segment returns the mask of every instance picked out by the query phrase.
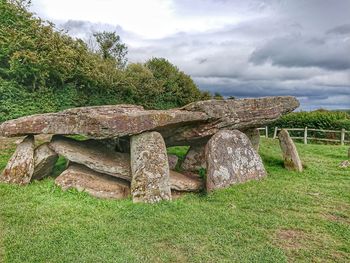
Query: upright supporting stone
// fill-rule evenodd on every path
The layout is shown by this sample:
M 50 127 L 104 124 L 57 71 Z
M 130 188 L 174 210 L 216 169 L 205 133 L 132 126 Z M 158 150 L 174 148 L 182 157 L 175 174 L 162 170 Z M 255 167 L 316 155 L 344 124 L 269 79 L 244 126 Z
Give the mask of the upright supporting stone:
M 206 183 L 207 191 L 211 191 L 220 188 L 225 188 L 231 185 L 244 182 L 253 179 L 259 179 L 267 175 L 260 157 L 253 148 L 251 142 L 245 134 L 237 130 L 221 130 L 210 139 L 206 147 L 207 173 L 207 179 Z
M 296 147 L 293 141 L 290 137 L 288 131 L 284 129 L 282 129 L 279 133 L 278 135 L 279 141 L 283 156 L 285 168 L 289 170 L 294 170 L 300 172 L 304 171 L 303 170 L 302 163 L 299 157 L 299 155 Z
M 182 164 L 181 168 L 186 171 L 191 171 L 195 172 L 201 169 L 202 168 L 206 169 L 205 152 L 205 145 L 197 145 L 195 146 L 191 146 L 188 152 L 187 153 L 185 158 Z
M 42 179 L 50 175 L 58 158 L 58 154 L 48 147 L 48 143 L 44 143 L 36 148 L 34 152 L 34 165 L 35 163 L 34 173 L 32 178 L 38 180 Z
M 23 185 L 29 183 L 33 175 L 34 169 L 34 136 L 27 136 L 17 147 L 16 151 L 12 156 L 2 174 L 0 178 L 0 181 L 3 182 Z
M 137 135 L 131 137 L 131 167 L 132 175 L 131 192 L 134 202 L 156 203 L 162 200 L 171 200 L 171 195 L 169 173 L 169 167 L 165 143 L 161 135 L 157 132 L 147 132 Z
M 260 133 L 258 129 L 256 128 L 254 129 L 252 129 L 245 132 L 245 133 L 251 142 L 254 149 L 258 152 L 259 150 L 260 137 Z

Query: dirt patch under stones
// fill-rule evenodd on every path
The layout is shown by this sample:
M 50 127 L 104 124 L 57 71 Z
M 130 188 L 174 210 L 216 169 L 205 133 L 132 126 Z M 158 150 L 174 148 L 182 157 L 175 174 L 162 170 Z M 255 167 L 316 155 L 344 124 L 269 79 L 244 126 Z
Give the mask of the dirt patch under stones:
M 281 229 L 276 232 L 276 236 L 275 236 L 277 244 L 282 248 L 285 249 L 289 249 L 294 250 L 302 248 L 304 243 L 308 240 L 306 233 L 301 230 L 293 229 Z

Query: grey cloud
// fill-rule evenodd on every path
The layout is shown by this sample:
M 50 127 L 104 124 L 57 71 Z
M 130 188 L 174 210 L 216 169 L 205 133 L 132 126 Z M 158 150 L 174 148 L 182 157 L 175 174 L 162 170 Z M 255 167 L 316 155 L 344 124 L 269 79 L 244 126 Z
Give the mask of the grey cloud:
M 68 21 L 62 25 L 71 35 L 78 36 L 82 34 L 86 37 L 94 31 L 103 30 L 116 30 L 129 47 L 129 61 L 136 62 L 142 62 L 152 57 L 164 57 L 168 59 L 182 70 L 191 75 L 201 89 L 221 93 L 225 96 L 250 97 L 281 95 L 291 95 L 296 96 L 301 100 L 303 110 L 322 107 L 335 108 L 350 108 L 350 40 L 349 36 L 350 24 L 350 16 L 346 10 L 350 10 L 350 1 L 339 0 L 336 2 L 327 0 L 323 1 L 311 0 L 306 1 L 252 0 L 246 1 L 232 0 L 196 0 L 192 1 L 178 0 L 174 2 L 175 12 L 185 18 L 189 16 L 215 16 L 235 14 L 237 12 L 249 15 L 255 12 L 264 12 L 269 15 L 252 17 L 237 24 L 229 24 L 221 28 L 204 32 L 181 32 L 162 39 L 145 39 L 125 30 L 119 26 L 92 23 L 87 21 Z
M 91 37 L 94 32 L 107 31 L 115 31 L 120 35 L 122 39 L 127 38 L 133 38 L 138 37 L 136 35 L 130 32 L 126 31 L 119 25 L 114 25 L 102 23 L 93 23 L 88 21 L 80 20 L 69 20 L 59 25 L 59 27 L 65 30 L 71 35 L 75 37 L 87 40 Z
M 328 34 L 341 35 L 350 35 L 350 24 L 343 24 L 345 25 L 341 25 L 328 30 L 326 33 Z
M 224 97 L 234 96 L 238 98 L 268 96 L 287 95 L 296 96 L 301 102 L 301 109 L 308 110 L 320 108 L 350 108 L 350 87 L 324 87 L 300 83 L 297 85 L 267 81 L 263 82 L 259 81 L 239 81 L 232 79 L 211 80 L 200 78 L 195 78 L 195 81 L 205 90 L 212 92 L 219 91 Z
M 269 62 L 273 65 L 288 67 L 317 67 L 332 70 L 345 70 L 350 69 L 350 58 L 349 54 L 350 46 L 350 40 L 326 39 L 321 40 L 319 39 L 296 36 L 297 37 L 276 38 L 269 41 L 260 47 L 257 48 L 252 54 L 249 61 L 258 65 L 264 63 Z

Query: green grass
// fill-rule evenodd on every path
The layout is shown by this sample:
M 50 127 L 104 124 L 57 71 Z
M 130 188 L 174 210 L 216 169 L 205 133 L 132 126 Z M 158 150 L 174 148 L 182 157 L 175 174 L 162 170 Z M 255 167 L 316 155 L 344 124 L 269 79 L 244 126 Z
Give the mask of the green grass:
M 297 262 L 350 262 L 350 169 L 337 168 L 338 163 L 346 158 L 347 147 L 320 145 L 297 145 L 306 168 L 305 172 L 301 174 L 286 171 L 283 166 L 277 141 L 264 139 L 260 151 L 268 172 L 268 177 L 260 181 L 254 181 L 235 186 L 206 195 L 190 194 L 176 201 L 154 205 L 140 204 L 132 204 L 132 200 L 111 201 L 99 200 L 77 191 L 62 192 L 55 184 L 52 177 L 23 187 L 0 184 L 0 261 L 9 262 Z M 0 156 L 0 169 L 2 169 L 10 155 L 11 151 L 5 149 Z M 178 148 L 168 150 L 183 155 L 185 150 Z M 60 160 L 59 170 L 64 167 L 64 160 Z

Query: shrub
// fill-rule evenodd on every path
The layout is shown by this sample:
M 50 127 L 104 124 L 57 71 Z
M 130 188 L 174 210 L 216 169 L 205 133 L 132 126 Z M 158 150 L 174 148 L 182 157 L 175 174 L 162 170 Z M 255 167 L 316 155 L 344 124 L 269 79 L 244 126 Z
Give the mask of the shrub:
M 209 93 L 202 93 L 190 77 L 166 60 L 159 58 L 154 58 L 143 64 L 130 64 L 125 68 L 127 49 L 117 34 L 105 32 L 97 35 L 104 49 L 95 51 L 89 49 L 86 43 L 81 40 L 72 38 L 63 32 L 56 29 L 52 23 L 44 21 L 36 17 L 26 9 L 26 1 L 20 0 L 0 0 L 0 122 L 6 120 L 30 114 L 56 111 L 66 108 L 80 106 L 127 103 L 143 105 L 147 108 L 160 109 L 179 107 L 194 101 L 210 97 Z M 117 42 L 118 46 L 105 44 L 111 40 Z

